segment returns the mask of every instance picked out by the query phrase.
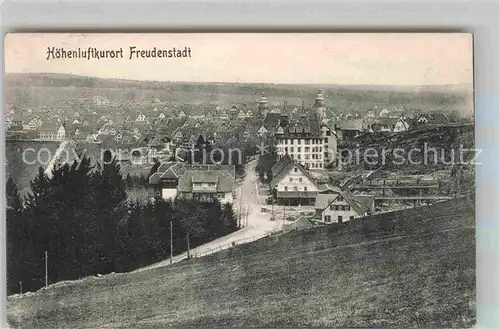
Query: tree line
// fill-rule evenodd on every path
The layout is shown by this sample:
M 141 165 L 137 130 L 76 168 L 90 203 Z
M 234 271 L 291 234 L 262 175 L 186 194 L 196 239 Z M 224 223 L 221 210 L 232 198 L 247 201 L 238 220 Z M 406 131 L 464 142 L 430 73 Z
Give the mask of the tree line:
M 120 167 L 114 160 L 92 165 L 90 159 L 82 156 L 81 162 L 57 166 L 49 179 L 40 166 L 36 177 L 30 182 L 31 192 L 23 201 L 12 178 L 7 180 L 7 294 L 19 293 L 22 281 L 23 291 L 35 291 L 45 285 L 45 250 L 48 255 L 48 284 L 63 280 L 72 280 L 91 275 L 129 271 L 167 258 L 170 254 L 170 223 L 172 223 L 173 255 L 186 251 L 189 244 L 192 248 L 239 229 L 232 205 L 222 205 L 217 202 L 200 202 L 193 200 L 178 199 L 171 201 L 151 201 L 147 202 L 127 201 L 126 182 L 121 175 Z

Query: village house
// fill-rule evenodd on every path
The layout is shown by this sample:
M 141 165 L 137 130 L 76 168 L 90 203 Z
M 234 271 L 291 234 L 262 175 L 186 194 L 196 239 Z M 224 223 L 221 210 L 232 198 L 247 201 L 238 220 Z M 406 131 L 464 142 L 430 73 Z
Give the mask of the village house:
M 410 125 L 406 116 L 402 115 L 398 118 L 394 118 L 384 117 L 376 119 L 370 126 L 370 131 L 375 132 L 400 132 L 409 130 Z
M 302 165 L 293 160 L 289 155 L 284 155 L 271 169 L 272 175 L 272 179 L 270 183 L 270 187 L 274 197 L 280 204 L 287 204 L 291 205 L 302 204 L 313 204 L 318 192 L 318 188 L 313 178 Z
M 36 117 L 38 116 L 34 117 L 30 120 L 29 121 L 26 128 L 31 131 L 35 131 L 37 130 L 42 126 L 43 122 L 40 117 Z M 23 128 L 24 130 L 24 127 Z
M 321 187 L 319 192 L 316 197 L 315 204 L 316 215 L 320 216 L 321 220 L 325 223 L 342 223 L 357 218 L 370 215 L 374 212 L 374 196 L 370 195 L 353 195 L 342 191 L 338 188 L 326 185 Z
M 63 140 L 66 136 L 66 131 L 65 126 L 61 124 L 59 125 L 55 123 L 48 122 L 43 124 L 42 125 L 39 129 L 39 136 L 40 140 L 49 141 L 59 141 Z
M 193 165 L 177 162 L 163 163 L 159 166 L 156 173 L 150 176 L 149 183 L 153 186 L 156 199 L 173 199 L 177 197 L 182 198 L 191 198 L 202 201 L 217 200 L 225 205 L 227 203 L 232 204 L 234 199 L 233 193 L 235 180 L 235 165 Z
M 270 137 L 274 136 L 274 134 L 279 125 L 281 114 L 282 113 L 267 113 L 260 127 L 257 132 L 258 136 L 261 137 Z
M 421 114 L 417 116 L 416 121 L 417 125 L 432 124 L 445 124 L 449 122 L 448 118 L 443 113 L 435 112 L 431 112 L 429 113 Z
M 409 130 L 410 126 L 410 125 L 405 115 L 401 115 L 397 120 L 392 131 L 395 132 L 400 132 Z

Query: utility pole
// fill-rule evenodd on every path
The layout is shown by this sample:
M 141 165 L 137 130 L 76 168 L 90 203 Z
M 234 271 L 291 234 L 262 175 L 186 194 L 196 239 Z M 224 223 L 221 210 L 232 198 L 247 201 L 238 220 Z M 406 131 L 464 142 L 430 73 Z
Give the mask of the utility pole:
M 285 205 L 283 205 L 283 225 L 285 222 L 285 214 L 286 208 L 285 210 Z
M 186 237 L 187 239 L 187 259 L 191 258 L 190 257 L 190 247 L 189 232 Z
M 173 223 L 171 219 L 170 224 L 170 265 L 172 265 L 173 261 Z
M 48 253 L 49 252 L 45 251 L 45 287 L 48 287 Z

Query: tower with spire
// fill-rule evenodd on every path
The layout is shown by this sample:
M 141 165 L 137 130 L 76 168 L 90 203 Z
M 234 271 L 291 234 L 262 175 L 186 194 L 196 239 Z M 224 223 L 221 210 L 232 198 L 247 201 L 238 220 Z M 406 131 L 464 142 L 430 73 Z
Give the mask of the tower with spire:
M 258 111 L 257 115 L 259 118 L 263 118 L 267 114 L 268 108 L 268 104 L 266 96 L 264 92 L 262 92 L 261 97 L 258 102 Z
M 318 89 L 318 91 L 314 104 L 315 112 L 321 122 L 322 122 L 326 119 L 325 108 L 325 99 L 323 95 L 322 89 Z

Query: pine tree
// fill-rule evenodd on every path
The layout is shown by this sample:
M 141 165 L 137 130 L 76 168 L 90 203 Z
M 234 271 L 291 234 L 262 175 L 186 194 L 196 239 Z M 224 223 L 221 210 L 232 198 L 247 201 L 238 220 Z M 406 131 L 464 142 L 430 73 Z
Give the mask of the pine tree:
M 9 177 L 6 186 L 7 207 L 6 216 L 6 227 L 7 249 L 7 287 L 8 293 L 12 293 L 16 292 L 18 281 L 22 281 L 22 274 L 23 270 L 22 265 L 22 260 L 24 252 L 24 242 L 26 239 L 27 231 L 22 216 L 22 202 L 18 192 L 18 188 L 11 177 Z

